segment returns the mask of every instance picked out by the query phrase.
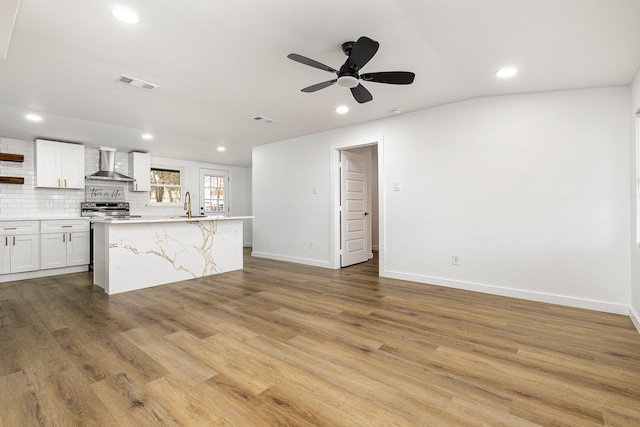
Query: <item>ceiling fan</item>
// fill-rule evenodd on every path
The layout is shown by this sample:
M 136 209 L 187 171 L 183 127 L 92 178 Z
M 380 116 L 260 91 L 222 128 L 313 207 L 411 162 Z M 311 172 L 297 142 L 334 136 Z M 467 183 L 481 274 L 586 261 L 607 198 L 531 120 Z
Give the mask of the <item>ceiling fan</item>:
M 302 89 L 302 92 L 311 93 L 328 87 L 336 83 L 340 86 L 350 88 L 353 96 L 358 103 L 366 103 L 373 99 L 371 93 L 359 81 L 401 85 L 412 84 L 415 74 L 411 72 L 401 71 L 389 71 L 358 74 L 362 67 L 367 64 L 376 53 L 379 47 L 379 43 L 363 35 L 356 42 L 350 41 L 342 44 L 342 50 L 348 58 L 344 64 L 338 70 L 306 57 L 294 53 L 287 55 L 288 58 L 306 65 L 337 74 L 337 78 L 310 86 Z

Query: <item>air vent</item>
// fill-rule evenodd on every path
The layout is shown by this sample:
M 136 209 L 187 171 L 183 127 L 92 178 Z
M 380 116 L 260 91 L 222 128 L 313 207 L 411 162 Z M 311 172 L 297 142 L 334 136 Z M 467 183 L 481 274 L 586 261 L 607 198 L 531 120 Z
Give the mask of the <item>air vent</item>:
M 117 80 L 119 81 L 142 89 L 151 91 L 152 90 L 156 89 L 158 86 L 154 84 L 142 81 L 142 80 L 137 79 L 129 77 L 123 75 Z
M 272 119 L 262 116 L 257 116 L 253 118 L 253 119 L 257 121 L 262 121 L 266 123 L 272 123 L 276 122 Z

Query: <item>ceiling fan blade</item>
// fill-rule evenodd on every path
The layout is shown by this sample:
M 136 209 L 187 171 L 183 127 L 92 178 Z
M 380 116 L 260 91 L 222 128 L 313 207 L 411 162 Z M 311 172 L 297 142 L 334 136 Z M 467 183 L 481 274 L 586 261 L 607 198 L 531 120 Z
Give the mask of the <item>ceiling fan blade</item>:
M 401 85 L 411 84 L 414 80 L 415 74 L 411 72 L 397 71 L 390 71 L 388 72 L 381 72 L 367 73 L 360 75 L 361 80 L 374 82 L 381 83 Z
M 353 47 L 347 61 L 348 66 L 356 69 L 356 71 L 360 69 L 370 61 L 377 51 L 379 47 L 379 43 L 367 37 L 364 36 L 359 38 Z
M 292 53 L 287 56 L 288 58 L 300 63 L 329 72 L 338 72 L 334 69 L 333 68 L 321 63 L 306 57 L 296 54 Z
M 316 84 L 302 89 L 301 91 L 307 93 L 315 92 L 316 91 L 323 89 L 332 85 L 336 83 L 338 79 L 333 79 L 335 80 L 331 80 Z
M 371 101 L 373 98 L 371 94 L 365 87 L 360 84 L 357 84 L 359 85 L 355 87 L 350 89 L 355 99 L 358 103 L 365 103 Z

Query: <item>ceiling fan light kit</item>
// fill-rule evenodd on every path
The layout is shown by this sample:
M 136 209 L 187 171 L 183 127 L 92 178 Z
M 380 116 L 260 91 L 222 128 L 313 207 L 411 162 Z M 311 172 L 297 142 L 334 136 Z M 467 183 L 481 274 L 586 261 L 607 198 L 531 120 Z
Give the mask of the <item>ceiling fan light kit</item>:
M 373 98 L 371 94 L 359 81 L 399 85 L 411 84 L 414 80 L 415 74 L 411 72 L 401 71 L 390 71 L 358 74 L 362 67 L 367 64 L 376 53 L 379 47 L 379 43 L 363 35 L 355 42 L 351 41 L 342 44 L 343 53 L 347 56 L 347 60 L 338 70 L 316 61 L 298 54 L 289 54 L 287 58 L 306 65 L 336 74 L 337 78 L 310 86 L 302 89 L 302 92 L 309 93 L 323 89 L 336 83 L 342 87 L 350 88 L 353 96 L 358 103 L 370 102 Z
M 342 76 L 337 79 L 337 84 L 342 87 L 351 88 L 358 86 L 359 82 L 358 78 L 353 76 Z

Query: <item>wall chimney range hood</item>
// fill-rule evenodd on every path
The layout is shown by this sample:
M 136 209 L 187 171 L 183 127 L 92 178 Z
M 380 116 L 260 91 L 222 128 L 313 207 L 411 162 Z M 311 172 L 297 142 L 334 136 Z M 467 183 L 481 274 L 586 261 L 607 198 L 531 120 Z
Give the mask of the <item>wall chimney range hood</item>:
M 133 182 L 134 179 L 115 171 L 115 157 L 116 151 L 114 148 L 106 147 L 100 147 L 99 152 L 99 171 L 93 174 L 86 176 L 85 179 L 90 180 L 114 181 L 129 182 Z

